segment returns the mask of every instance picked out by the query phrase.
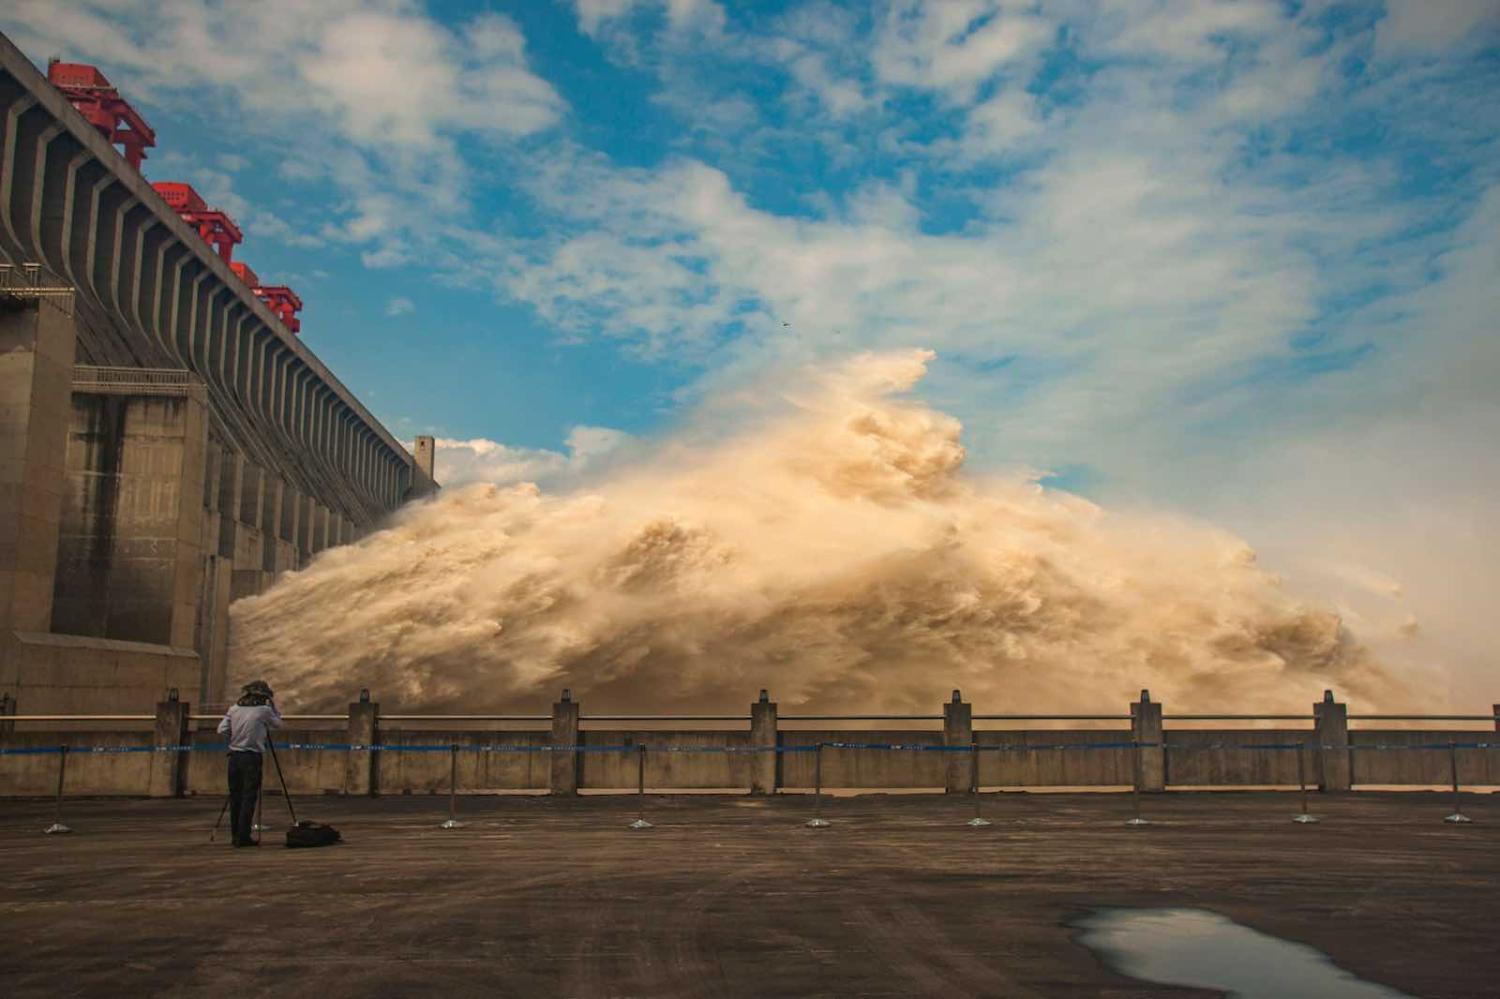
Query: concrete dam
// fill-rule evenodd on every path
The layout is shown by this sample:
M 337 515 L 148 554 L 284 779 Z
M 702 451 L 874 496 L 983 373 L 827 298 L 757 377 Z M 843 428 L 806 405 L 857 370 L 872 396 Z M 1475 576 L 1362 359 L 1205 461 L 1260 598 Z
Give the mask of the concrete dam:
M 286 288 L 261 287 L 253 272 L 228 256 L 239 230 L 198 202 L 187 185 L 150 184 L 137 169 L 154 134 L 93 67 L 52 66 L 52 83 L 7 38 L 0 36 L 0 584 L 0 711 L 30 713 L 105 713 L 148 709 L 173 690 L 198 705 L 224 700 L 229 603 L 264 590 L 278 574 L 300 567 L 319 551 L 355 540 L 403 502 L 434 490 L 430 437 L 411 455 L 296 335 L 299 300 Z

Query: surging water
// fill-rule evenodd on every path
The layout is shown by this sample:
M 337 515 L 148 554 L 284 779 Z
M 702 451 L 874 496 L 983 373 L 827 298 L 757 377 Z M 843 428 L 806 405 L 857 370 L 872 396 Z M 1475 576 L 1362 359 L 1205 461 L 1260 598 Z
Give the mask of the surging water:
M 1144 686 L 1176 709 L 1305 710 L 1326 686 L 1373 705 L 1398 696 L 1395 683 L 1345 635 L 1336 616 L 1292 598 L 1236 537 L 1176 518 L 1116 514 L 1024 479 L 979 478 L 965 474 L 958 421 L 899 394 L 922 378 L 930 353 L 864 355 L 819 376 L 776 415 L 712 445 L 675 444 L 586 488 L 548 496 L 533 486 L 457 488 L 400 512 L 384 531 L 328 552 L 261 595 L 235 604 L 232 677 L 264 676 L 299 710 L 333 708 L 365 685 L 386 705 L 410 709 L 516 710 L 541 708 L 567 686 L 597 710 L 739 710 L 763 686 L 786 708 L 932 712 L 953 687 L 987 711 L 1117 711 Z

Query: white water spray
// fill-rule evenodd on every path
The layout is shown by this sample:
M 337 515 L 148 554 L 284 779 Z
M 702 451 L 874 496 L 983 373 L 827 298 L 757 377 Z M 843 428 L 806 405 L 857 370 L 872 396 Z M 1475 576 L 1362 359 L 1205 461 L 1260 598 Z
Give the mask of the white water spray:
M 363 685 L 390 708 L 456 711 L 540 710 L 568 686 L 595 711 L 741 710 L 762 686 L 788 710 L 931 712 L 956 687 L 982 711 L 1118 711 L 1145 686 L 1174 710 L 1305 710 L 1326 686 L 1368 705 L 1395 702 L 1406 694 L 1343 630 L 1336 616 L 1293 599 L 1238 538 L 1179 518 L 1116 514 L 1027 480 L 970 477 L 963 472 L 959 422 L 899 394 L 922 378 L 930 353 L 864 355 L 821 377 L 781 415 L 709 447 L 669 447 L 588 487 L 548 496 L 532 485 L 463 487 L 402 510 L 383 531 L 325 553 L 263 594 L 235 604 L 232 679 L 263 676 L 302 711 L 339 708 Z

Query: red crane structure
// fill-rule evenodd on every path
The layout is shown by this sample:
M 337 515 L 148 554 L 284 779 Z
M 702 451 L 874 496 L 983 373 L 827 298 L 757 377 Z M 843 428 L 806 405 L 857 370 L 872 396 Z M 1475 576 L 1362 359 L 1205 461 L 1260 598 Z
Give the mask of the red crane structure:
M 182 219 L 197 230 L 200 236 L 214 247 L 224 261 L 230 264 L 234 246 L 242 242 L 243 234 L 231 218 L 220 210 L 210 208 L 191 185 L 178 182 L 156 182 L 151 185 Z
M 302 309 L 303 304 L 299 296 L 287 286 L 262 286 L 254 291 L 278 317 L 286 328 L 294 334 L 300 334 L 300 322 L 295 315 Z
M 245 262 L 231 262 L 231 269 L 278 318 L 287 329 L 294 334 L 300 334 L 300 323 L 295 314 L 303 308 L 303 302 L 289 286 L 262 286 L 255 272 Z
M 125 100 L 96 67 L 86 64 L 61 62 L 54 60 L 48 63 L 48 81 L 62 93 L 87 120 L 99 130 L 109 142 L 121 144 L 124 158 L 138 171 L 146 155 L 144 149 L 155 146 L 155 133 L 142 116 Z
M 125 100 L 96 67 L 88 64 L 65 63 L 53 58 L 48 64 L 48 80 L 112 143 L 121 144 L 125 159 L 138 171 L 145 156 L 145 149 L 155 145 L 155 133 L 137 111 Z M 301 332 L 297 313 L 304 307 L 301 298 L 288 286 L 262 286 L 254 271 L 245 264 L 231 260 L 233 248 L 244 240 L 241 230 L 224 212 L 210 208 L 190 184 L 174 182 L 153 183 L 154 188 L 174 211 L 212 245 L 234 272 L 294 335 Z
M 236 261 L 231 263 L 230 267 L 232 272 L 244 282 L 252 291 L 260 287 L 258 276 L 246 263 Z

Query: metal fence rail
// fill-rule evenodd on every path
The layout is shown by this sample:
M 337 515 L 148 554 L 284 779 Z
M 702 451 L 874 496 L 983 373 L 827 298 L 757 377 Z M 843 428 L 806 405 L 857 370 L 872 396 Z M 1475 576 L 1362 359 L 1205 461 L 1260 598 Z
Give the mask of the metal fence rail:
M 148 368 L 75 365 L 73 371 L 73 385 L 75 390 L 99 393 L 130 393 L 135 392 L 159 395 L 187 396 L 197 382 L 192 373 L 183 369 Z
M 1473 820 L 1463 812 L 1457 753 L 1461 750 L 1500 750 L 1500 742 L 1377 743 L 1351 746 L 1301 742 L 1219 742 L 1196 744 L 1147 743 L 1134 740 L 1107 742 L 1048 742 L 957 746 L 914 743 L 822 740 L 808 744 L 788 745 L 711 746 L 632 743 L 611 744 L 537 745 L 494 743 L 462 745 L 458 743 L 382 744 L 285 742 L 279 746 L 283 751 L 357 753 L 442 753 L 448 755 L 448 813 L 440 828 L 457 829 L 465 825 L 457 819 L 459 755 L 516 753 L 615 754 L 635 758 L 637 817 L 629 826 L 636 830 L 653 828 L 645 816 L 647 756 L 666 754 L 814 754 L 813 815 L 804 825 L 823 829 L 833 824 L 823 815 L 823 760 L 826 752 L 888 753 L 937 753 L 967 756 L 973 766 L 968 791 L 973 800 L 973 817 L 966 823 L 974 828 L 994 825 L 981 815 L 981 785 L 977 764 L 981 754 L 1013 752 L 1087 752 L 1131 750 L 1136 764 L 1132 793 L 1132 814 L 1125 824 L 1134 827 L 1153 824 L 1142 815 L 1140 759 L 1142 751 L 1154 749 L 1183 752 L 1226 750 L 1261 752 L 1296 752 L 1301 809 L 1291 820 L 1303 825 L 1320 822 L 1308 809 L 1308 782 L 1303 764 L 1308 751 L 1446 751 L 1449 761 L 1454 810 L 1443 818 L 1447 824 L 1466 824 Z M 63 820 L 68 760 L 76 755 L 223 753 L 227 747 L 221 743 L 191 743 L 187 744 L 0 747 L 0 756 L 58 756 L 54 821 L 44 832 L 51 834 L 72 832 Z M 281 765 L 273 752 L 272 756 L 279 773 Z

